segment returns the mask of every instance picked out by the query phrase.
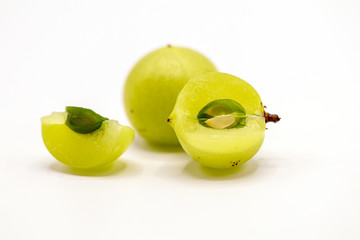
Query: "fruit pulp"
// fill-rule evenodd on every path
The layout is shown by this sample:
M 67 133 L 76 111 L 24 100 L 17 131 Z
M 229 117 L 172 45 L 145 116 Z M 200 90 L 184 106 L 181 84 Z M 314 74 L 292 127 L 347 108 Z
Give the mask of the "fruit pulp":
M 134 138 L 134 130 L 129 127 L 123 126 L 114 120 L 107 120 L 103 121 L 100 128 L 90 133 L 84 134 L 78 133 L 69 128 L 66 124 L 68 113 L 66 112 L 55 112 L 50 115 L 41 118 L 42 128 L 42 135 L 45 145 L 51 154 L 59 161 L 69 166 L 76 168 L 96 168 L 110 163 L 116 160 L 130 145 Z
M 173 111 L 170 115 L 168 120 L 170 124 L 174 129 L 184 150 L 195 160 L 205 166 L 215 168 L 229 168 L 240 165 L 254 156 L 258 151 L 263 143 L 265 127 L 264 108 L 260 97 L 254 88 L 244 80 L 228 74 L 216 72 L 217 73 L 209 73 L 200 75 L 192 79 L 187 83 L 179 94 Z M 246 115 L 246 120 L 244 126 L 219 129 L 202 125 L 198 118 L 199 114 L 204 107 L 211 103 L 224 99 L 228 99 L 240 104 L 243 108 Z

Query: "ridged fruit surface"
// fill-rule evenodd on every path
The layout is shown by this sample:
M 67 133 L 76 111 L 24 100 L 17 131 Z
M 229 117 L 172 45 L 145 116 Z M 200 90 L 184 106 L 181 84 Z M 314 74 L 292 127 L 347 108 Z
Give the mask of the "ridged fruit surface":
M 146 139 L 150 143 L 158 145 L 178 145 L 179 143 L 173 129 L 167 123 L 167 119 L 173 108 L 178 94 L 188 80 L 193 77 L 203 73 L 216 71 L 215 66 L 205 57 L 196 51 L 186 48 L 170 46 L 166 46 L 150 53 L 141 59 L 134 67 L 127 78 L 124 89 L 124 102 L 127 115 L 132 125 L 140 135 Z

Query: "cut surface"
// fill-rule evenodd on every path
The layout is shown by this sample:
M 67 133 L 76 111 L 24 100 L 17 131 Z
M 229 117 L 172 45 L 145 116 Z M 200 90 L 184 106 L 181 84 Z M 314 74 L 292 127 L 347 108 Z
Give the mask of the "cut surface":
M 55 112 L 50 115 L 46 116 L 41 119 L 42 127 L 42 135 L 45 145 L 51 154 L 59 161 L 69 166 L 76 168 L 94 168 L 102 166 L 115 161 L 130 145 L 134 138 L 134 130 L 129 127 L 120 125 L 117 121 L 111 120 L 104 120 L 100 128 L 88 134 L 81 134 L 76 132 L 69 128 L 66 124 L 68 113 L 66 112 Z
M 261 147 L 264 137 L 265 124 L 264 111 L 260 97 L 254 88 L 246 82 L 232 75 L 221 73 L 210 73 L 201 75 L 190 80 L 179 94 L 173 111 L 169 117 L 171 126 L 174 128 L 181 144 L 186 152 L 195 160 L 206 166 L 216 168 L 228 168 L 239 165 L 245 162 L 255 155 Z M 244 111 L 238 109 L 236 114 L 232 115 L 231 104 L 225 104 L 225 108 L 219 102 L 225 99 L 228 99 L 240 105 Z M 233 126 L 237 118 L 242 119 L 241 126 L 237 128 Z M 212 107 L 204 111 L 208 116 L 201 114 L 205 107 L 214 103 L 218 103 Z M 205 122 L 206 126 L 202 125 L 199 116 L 206 118 Z

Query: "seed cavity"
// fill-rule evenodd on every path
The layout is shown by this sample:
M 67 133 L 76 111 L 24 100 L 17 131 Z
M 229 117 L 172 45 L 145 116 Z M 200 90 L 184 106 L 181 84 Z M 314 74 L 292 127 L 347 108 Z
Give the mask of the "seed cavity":
M 206 127 L 217 129 L 225 129 L 245 127 L 246 123 L 246 113 L 244 108 L 237 102 L 233 100 L 229 99 L 219 99 L 211 102 L 201 109 L 197 117 L 200 124 Z
M 214 106 L 209 108 L 205 113 L 211 116 L 218 116 L 227 114 L 231 112 L 231 110 L 226 106 L 220 105 L 216 105 Z

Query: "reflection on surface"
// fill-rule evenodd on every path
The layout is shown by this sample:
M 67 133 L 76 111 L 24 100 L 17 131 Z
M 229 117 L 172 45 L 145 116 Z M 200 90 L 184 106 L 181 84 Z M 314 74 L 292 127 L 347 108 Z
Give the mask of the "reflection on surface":
M 216 169 L 205 167 L 194 161 L 190 161 L 185 167 L 183 170 L 183 172 L 193 177 L 201 179 L 210 180 L 226 180 L 231 179 L 244 178 L 251 175 L 252 174 L 258 169 L 258 164 L 255 160 L 251 160 L 248 162 L 243 164 L 238 167 L 227 169 Z
M 86 176 L 101 177 L 108 176 L 112 176 L 126 174 L 139 172 L 140 168 L 132 163 L 130 165 L 126 163 L 121 160 L 118 160 L 113 163 L 107 165 L 100 168 L 92 169 L 82 169 L 72 168 L 63 164 L 59 162 L 53 162 L 53 163 L 49 165 L 49 168 L 54 171 L 72 175 Z
M 159 153 L 163 152 L 167 153 L 172 152 L 184 152 L 184 151 L 180 145 L 178 146 L 165 146 L 157 145 L 149 143 L 142 138 L 140 137 L 136 137 L 133 143 L 133 145 L 139 148 L 147 151 Z

